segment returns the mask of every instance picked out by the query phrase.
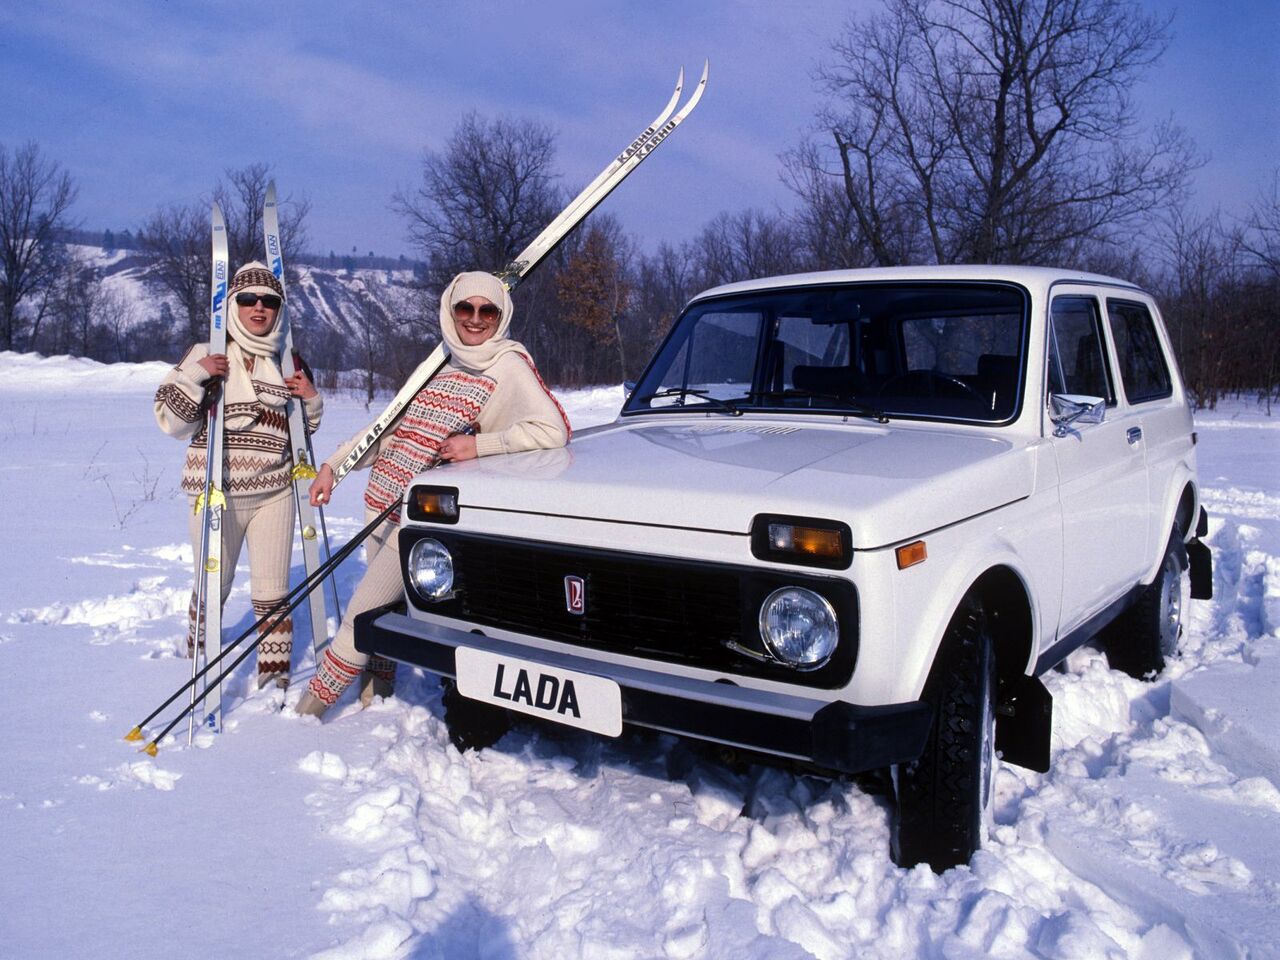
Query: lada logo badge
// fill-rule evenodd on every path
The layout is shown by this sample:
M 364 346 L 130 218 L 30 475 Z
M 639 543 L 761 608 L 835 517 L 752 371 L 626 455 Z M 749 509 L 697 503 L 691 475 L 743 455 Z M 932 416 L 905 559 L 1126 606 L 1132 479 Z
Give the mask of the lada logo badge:
M 574 575 L 568 575 L 564 577 L 565 600 L 566 610 L 571 614 L 579 616 L 585 614 L 585 582 L 581 577 Z

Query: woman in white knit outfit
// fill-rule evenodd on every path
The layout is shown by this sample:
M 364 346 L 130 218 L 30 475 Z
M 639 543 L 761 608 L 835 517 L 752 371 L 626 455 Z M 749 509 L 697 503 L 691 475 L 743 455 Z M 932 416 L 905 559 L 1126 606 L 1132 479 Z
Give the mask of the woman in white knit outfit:
M 208 343 L 195 344 L 163 380 L 155 396 L 155 417 L 162 431 L 189 442 L 180 486 L 190 497 L 189 529 L 196 555 L 196 578 L 203 576 L 199 554 L 204 519 L 195 504 L 206 483 L 207 441 L 207 404 L 213 401 L 208 389 L 222 381 L 225 395 L 222 491 L 227 502 L 222 515 L 221 600 L 225 602 L 244 540 L 248 540 L 252 605 L 257 620 L 287 595 L 295 511 L 286 405 L 291 397 L 300 398 L 310 431 L 319 427 L 323 401 L 299 361 L 296 374 L 285 380 L 278 364 L 284 334 L 278 320 L 284 297 L 283 287 L 262 262 L 249 262 L 237 271 L 228 289 L 227 354 L 211 354 Z M 292 642 L 292 617 L 286 617 L 259 641 L 257 663 L 259 689 L 274 681 L 280 689 L 288 686 Z M 204 638 L 195 636 L 196 592 L 193 588 L 189 613 L 188 656 Z
M 440 332 L 450 353 L 449 363 L 410 402 L 395 427 L 384 432 L 378 444 L 356 465 L 372 469 L 365 495 L 366 524 L 401 497 L 411 477 L 441 460 L 452 461 L 566 445 L 571 434 L 567 417 L 539 376 L 525 346 L 507 338 L 514 308 L 507 289 L 494 275 L 483 272 L 465 272 L 454 278 L 441 294 Z M 390 695 L 395 663 L 377 657 L 372 661 L 354 647 L 354 621 L 356 615 L 403 597 L 397 530 L 399 514 L 394 512 L 366 542 L 368 569 L 347 605 L 343 622 L 295 710 L 320 717 L 364 670 L 360 699 L 367 704 L 374 695 Z M 333 470 L 368 431 L 366 426 L 323 464 L 311 489 L 311 502 L 318 506 L 328 502 L 334 482 Z M 477 428 L 476 436 L 459 433 L 467 425 Z

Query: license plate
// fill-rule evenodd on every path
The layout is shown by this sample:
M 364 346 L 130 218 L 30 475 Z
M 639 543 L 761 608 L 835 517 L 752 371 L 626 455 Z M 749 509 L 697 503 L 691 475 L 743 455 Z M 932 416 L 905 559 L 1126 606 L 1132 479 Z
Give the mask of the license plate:
M 622 729 L 621 693 L 617 683 L 609 679 L 532 662 L 473 648 L 459 647 L 456 652 L 457 690 L 468 698 L 612 737 L 620 736 Z

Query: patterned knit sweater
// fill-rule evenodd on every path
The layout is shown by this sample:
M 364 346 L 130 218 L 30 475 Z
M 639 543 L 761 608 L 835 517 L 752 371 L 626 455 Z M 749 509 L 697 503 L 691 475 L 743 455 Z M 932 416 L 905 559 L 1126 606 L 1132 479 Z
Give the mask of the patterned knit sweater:
M 249 415 L 255 417 L 253 425 L 245 430 L 226 430 L 224 436 L 223 492 L 227 494 L 253 495 L 278 492 L 289 486 L 292 462 L 285 408 L 267 406 L 256 400 L 250 404 L 227 404 L 224 418 Z M 165 377 L 155 395 L 154 410 L 157 423 L 170 436 L 190 439 L 182 475 L 181 488 L 191 496 L 199 495 L 204 488 L 207 459 L 207 425 L 203 403 L 209 374 L 198 362 L 209 354 L 208 344 L 196 344 Z M 302 402 L 308 428 L 313 432 L 318 428 L 323 410 L 322 398 L 318 395 Z M 256 392 L 280 394 L 281 388 L 254 379 Z
M 450 436 L 477 422 L 496 385 L 492 378 L 454 370 L 435 377 L 411 400 L 388 441 L 383 444 L 373 466 L 364 498 L 367 507 L 379 512 L 402 497 L 405 487 L 414 476 L 433 465 L 441 444 Z M 399 522 L 397 513 L 391 521 Z
M 443 440 L 470 424 L 478 425 L 477 456 L 563 447 L 571 437 L 571 428 L 563 409 L 542 381 L 529 357 L 515 351 L 500 358 L 483 375 L 448 364 L 412 399 L 394 428 L 386 431 L 357 464 L 357 468 L 373 467 L 365 498 L 368 508 L 379 511 L 400 498 L 410 479 L 433 464 L 436 452 Z M 340 447 L 326 462 L 335 469 L 368 431 L 368 425 Z

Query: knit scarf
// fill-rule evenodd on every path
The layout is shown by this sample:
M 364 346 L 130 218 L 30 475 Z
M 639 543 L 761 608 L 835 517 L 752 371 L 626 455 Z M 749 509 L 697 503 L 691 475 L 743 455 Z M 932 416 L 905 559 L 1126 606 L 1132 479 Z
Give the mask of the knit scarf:
M 227 351 L 229 371 L 225 391 L 227 412 L 225 423 L 227 429 L 238 432 L 251 429 L 260 417 L 259 403 L 264 407 L 283 408 L 291 396 L 279 368 L 278 358 L 283 342 L 284 332 L 279 313 L 274 328 L 263 337 L 249 332 L 240 320 L 238 306 L 232 298 L 228 310 L 229 337 Z M 247 368 L 246 355 L 254 358 L 252 375 Z

